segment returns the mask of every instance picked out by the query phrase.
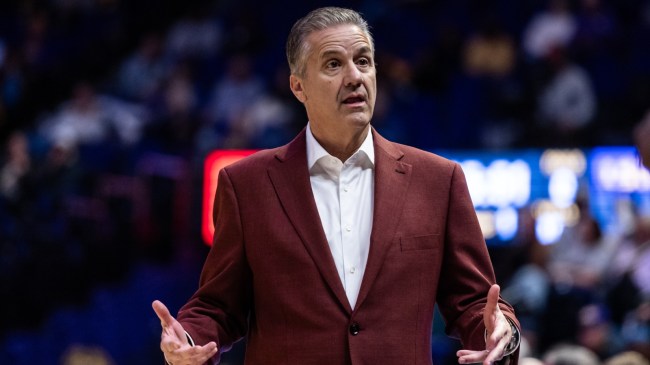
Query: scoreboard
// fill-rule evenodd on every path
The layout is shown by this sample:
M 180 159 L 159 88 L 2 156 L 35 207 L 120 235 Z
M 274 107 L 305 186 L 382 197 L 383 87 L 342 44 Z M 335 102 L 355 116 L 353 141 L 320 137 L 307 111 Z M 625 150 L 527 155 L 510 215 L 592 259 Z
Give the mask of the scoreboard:
M 617 147 L 599 147 L 591 149 L 533 149 L 494 151 L 472 150 L 434 150 L 430 151 L 460 163 L 465 174 L 471 196 L 486 242 L 491 245 L 501 245 L 510 243 L 519 230 L 519 211 L 529 208 L 535 220 L 535 233 L 541 244 L 552 244 L 559 238 L 565 228 L 576 223 L 579 217 L 576 201 L 582 198 L 588 202 L 591 212 L 600 223 L 604 233 L 618 233 L 629 231 L 633 210 L 645 215 L 650 215 L 650 172 L 641 166 L 635 147 L 621 146 Z M 206 244 L 211 245 L 214 230 L 212 219 L 213 200 L 218 182 L 218 173 L 220 169 L 255 152 L 254 150 L 218 150 L 209 154 L 205 160 L 202 205 L 202 235 Z

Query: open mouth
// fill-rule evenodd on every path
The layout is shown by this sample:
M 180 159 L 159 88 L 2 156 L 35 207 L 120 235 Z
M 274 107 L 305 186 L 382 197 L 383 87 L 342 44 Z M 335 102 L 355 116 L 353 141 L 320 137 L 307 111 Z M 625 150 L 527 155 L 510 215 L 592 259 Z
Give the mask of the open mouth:
M 361 96 L 350 96 L 343 100 L 343 103 L 349 105 L 360 105 L 364 103 L 365 103 L 365 98 Z

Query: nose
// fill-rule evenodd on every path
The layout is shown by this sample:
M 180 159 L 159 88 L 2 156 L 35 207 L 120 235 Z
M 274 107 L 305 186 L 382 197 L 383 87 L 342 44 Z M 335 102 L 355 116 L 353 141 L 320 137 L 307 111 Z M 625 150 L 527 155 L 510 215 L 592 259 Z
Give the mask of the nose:
M 362 73 L 354 62 L 350 62 L 350 63 L 346 69 L 344 80 L 345 86 L 353 87 L 357 87 L 361 84 L 362 80 Z

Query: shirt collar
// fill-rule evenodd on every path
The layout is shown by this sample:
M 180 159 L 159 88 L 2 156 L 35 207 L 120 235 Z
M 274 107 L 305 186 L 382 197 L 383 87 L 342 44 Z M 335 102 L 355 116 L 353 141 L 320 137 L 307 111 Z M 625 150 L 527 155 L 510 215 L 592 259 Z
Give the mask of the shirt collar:
M 310 171 L 313 167 L 322 157 L 330 155 L 320 144 L 313 135 L 311 131 L 310 123 L 308 122 L 306 130 L 307 160 L 309 169 Z M 371 128 L 369 128 L 367 135 L 359 149 L 352 155 L 362 152 L 367 156 L 367 158 L 374 168 L 374 146 Z

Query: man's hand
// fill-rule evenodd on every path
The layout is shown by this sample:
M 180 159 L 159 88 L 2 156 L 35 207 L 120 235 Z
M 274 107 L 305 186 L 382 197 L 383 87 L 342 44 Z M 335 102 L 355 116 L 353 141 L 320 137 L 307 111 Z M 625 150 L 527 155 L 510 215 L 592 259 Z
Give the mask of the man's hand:
M 204 363 L 217 353 L 217 347 L 215 342 L 211 342 L 203 346 L 192 346 L 188 341 L 185 331 L 180 323 L 172 316 L 167 308 L 162 302 L 156 300 L 151 304 L 154 310 L 161 321 L 162 331 L 160 347 L 168 364 L 173 365 L 199 365 Z
M 507 319 L 498 306 L 498 302 L 500 291 L 500 287 L 495 284 L 490 289 L 488 293 L 487 301 L 484 312 L 484 323 L 487 330 L 486 345 L 486 349 L 482 351 L 467 350 L 463 349 L 457 352 L 458 360 L 459 364 L 477 363 L 481 362 L 485 365 L 489 365 L 503 358 L 505 350 L 513 334 L 510 324 Z

